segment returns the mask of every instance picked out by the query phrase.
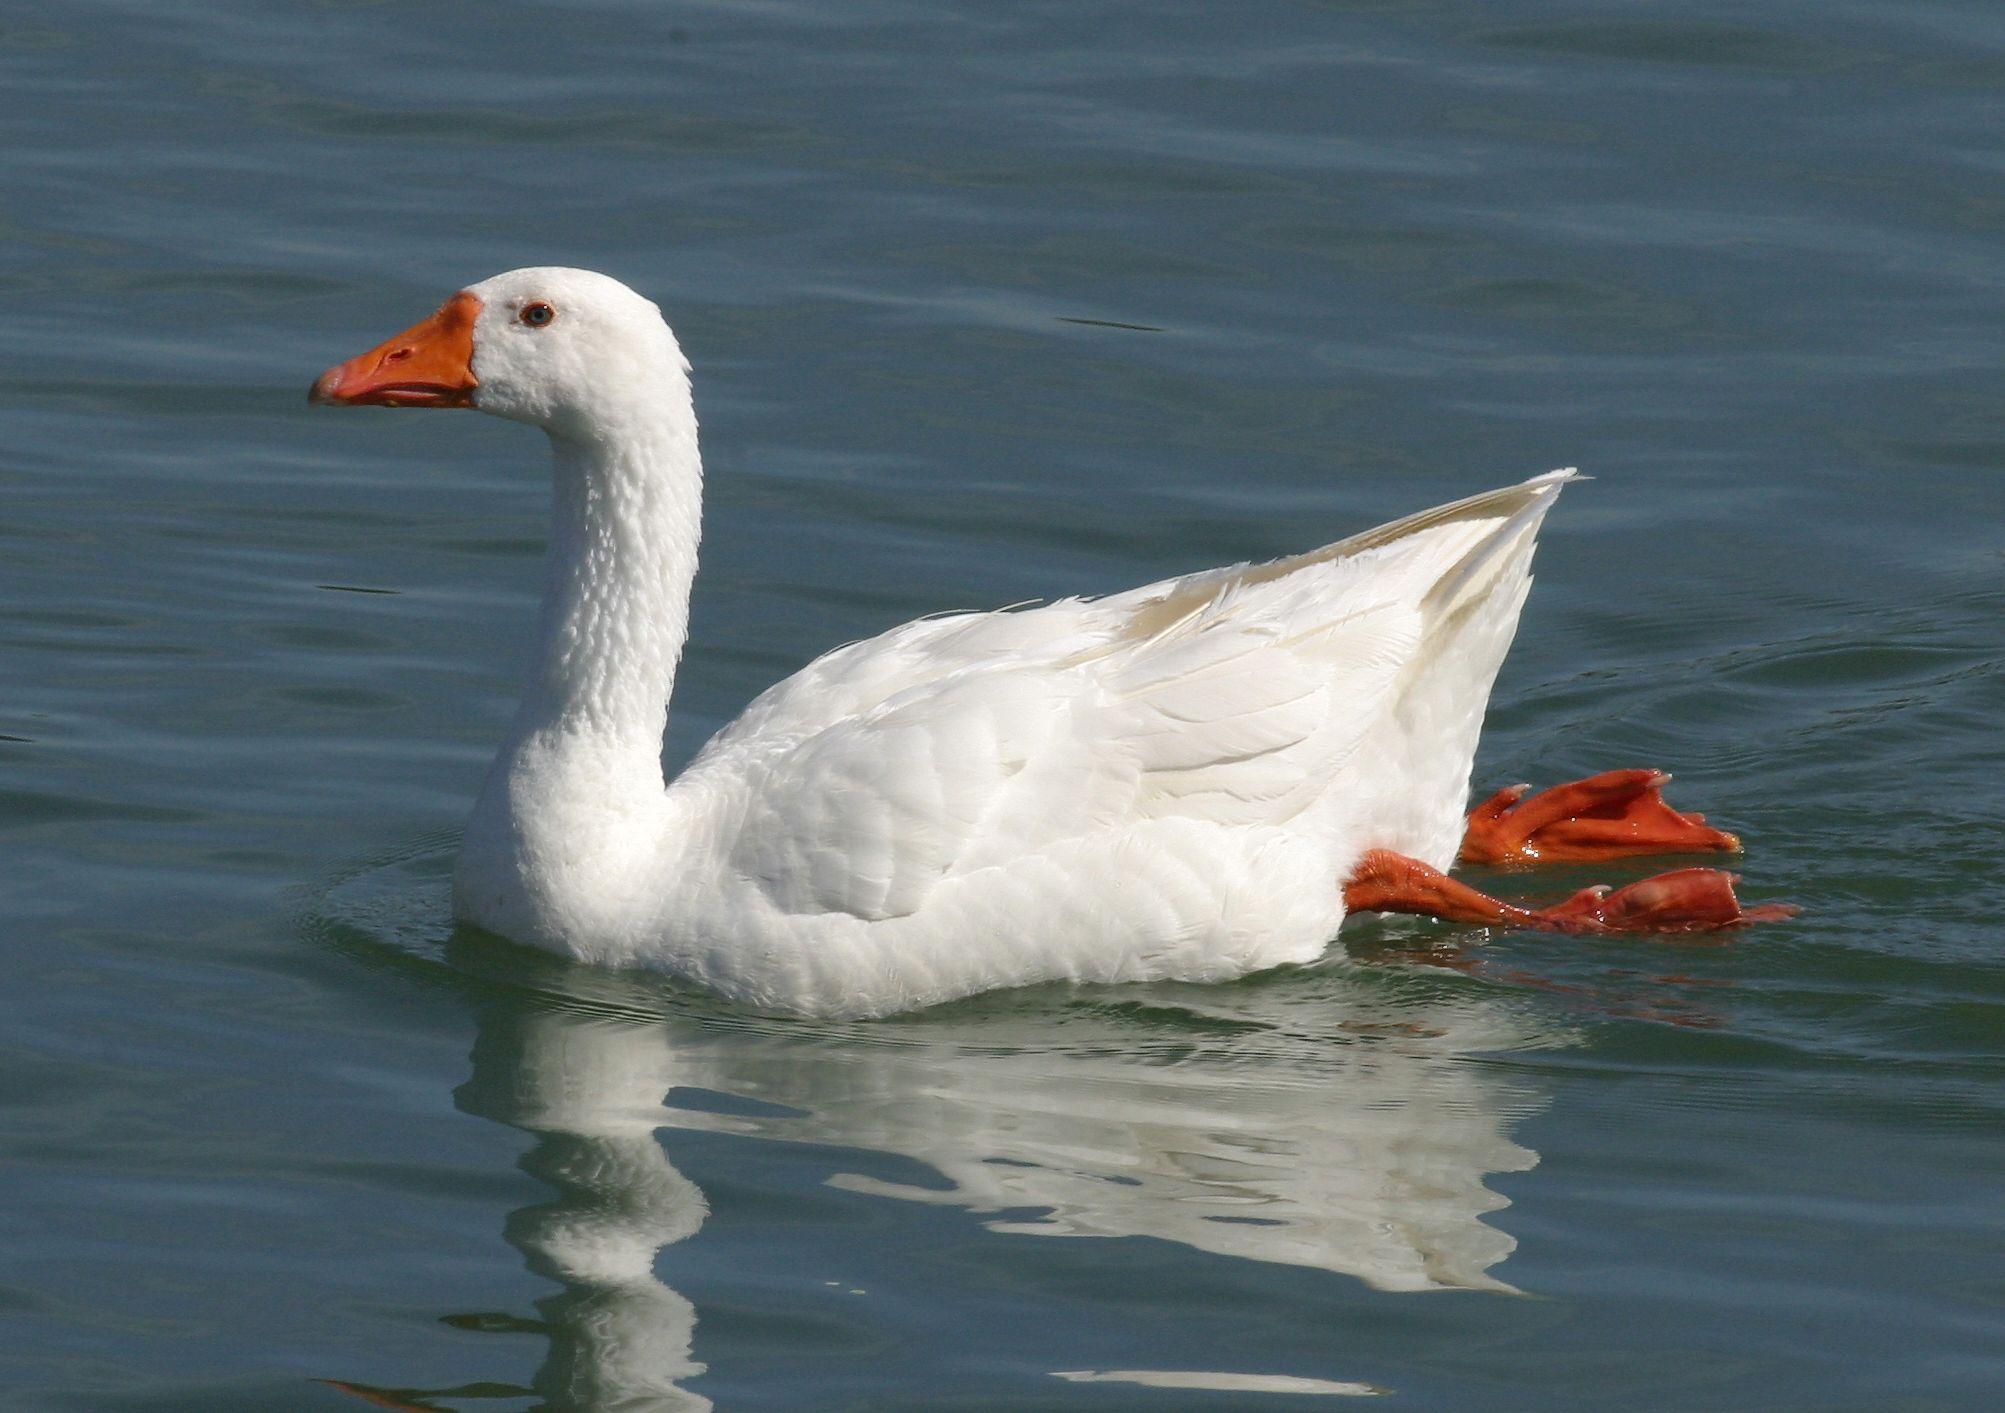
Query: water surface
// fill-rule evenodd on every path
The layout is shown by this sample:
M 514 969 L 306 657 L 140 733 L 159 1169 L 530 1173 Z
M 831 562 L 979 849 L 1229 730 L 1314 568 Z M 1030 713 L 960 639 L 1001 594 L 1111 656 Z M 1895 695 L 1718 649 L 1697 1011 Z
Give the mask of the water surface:
M 20 1409 L 928 1409 L 1319 1408 L 1345 1396 L 1410 1408 L 1976 1408 L 2005 1388 L 2005 968 L 2000 962 L 2005 606 L 2005 203 L 1998 191 L 2005 13 L 1979 2 L 1158 4 L 156 5 L 81 2 L 0 16 L 5 136 L 0 439 L 0 1386 Z M 1807 912 L 1720 948 L 1361 925 L 1320 965 L 1220 987 L 1038 988 L 871 1026 L 774 1023 L 645 980 L 581 972 L 449 927 L 444 897 L 457 828 L 513 703 L 543 547 L 542 448 L 524 430 L 475 417 L 311 413 L 305 383 L 478 277 L 539 261 L 605 268 L 661 301 L 696 364 L 711 500 L 692 642 L 665 749 L 678 762 L 763 686 L 824 649 L 926 612 L 1085 591 L 1314 544 L 1406 510 L 1563 464 L 1594 474 L 1555 513 L 1477 769 L 1486 786 L 1647 763 L 1750 844 L 1745 891 Z

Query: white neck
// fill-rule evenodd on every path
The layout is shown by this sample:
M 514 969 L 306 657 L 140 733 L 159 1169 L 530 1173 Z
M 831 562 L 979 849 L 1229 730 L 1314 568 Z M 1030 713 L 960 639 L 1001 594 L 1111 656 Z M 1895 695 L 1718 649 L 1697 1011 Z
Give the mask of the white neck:
M 687 634 L 688 607 L 700 533 L 701 477 L 694 418 L 685 393 L 678 412 L 627 422 L 613 435 L 583 439 L 552 434 L 554 481 L 552 533 L 534 660 L 510 737 L 510 748 L 535 740 L 584 742 L 657 790 L 663 787 L 658 760 L 675 671 Z
M 514 723 L 481 792 L 463 844 L 458 873 L 460 913 L 523 940 L 577 932 L 604 932 L 624 911 L 628 895 L 657 876 L 656 856 L 667 835 L 669 808 L 659 761 L 669 696 L 685 633 L 700 530 L 701 471 L 687 378 L 678 367 L 607 415 L 552 433 L 555 514 L 534 660 Z

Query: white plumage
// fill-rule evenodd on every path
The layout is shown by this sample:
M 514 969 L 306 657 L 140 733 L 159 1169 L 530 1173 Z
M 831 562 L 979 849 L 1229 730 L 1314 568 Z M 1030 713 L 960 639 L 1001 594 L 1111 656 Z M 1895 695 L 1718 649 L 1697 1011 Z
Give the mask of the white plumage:
M 701 477 L 685 361 L 654 306 L 604 275 L 532 268 L 472 286 L 471 400 L 482 409 L 545 426 L 554 443 L 555 521 L 537 661 L 518 717 L 477 804 L 456 872 L 456 908 L 466 921 L 588 962 L 659 967 L 758 1008 L 875 1016 L 995 988 L 1049 980 L 1221 979 L 1318 956 L 1343 920 L 1342 884 L 1366 849 L 1389 849 L 1446 868 L 1460 840 L 1472 758 L 1491 683 L 1515 629 L 1539 523 L 1572 473 L 1564 470 L 1417 515 L 1298 557 L 1190 575 L 1109 597 L 921 620 L 827 654 L 758 698 L 666 786 L 658 751 L 696 563 Z

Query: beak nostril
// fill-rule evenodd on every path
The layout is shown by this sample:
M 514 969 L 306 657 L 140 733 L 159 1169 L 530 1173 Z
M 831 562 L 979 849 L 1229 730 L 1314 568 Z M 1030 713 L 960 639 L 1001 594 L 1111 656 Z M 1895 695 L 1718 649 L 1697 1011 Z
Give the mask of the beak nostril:
M 386 355 L 383 361 L 386 364 L 403 361 L 409 358 L 414 350 L 409 345 L 395 349 Z

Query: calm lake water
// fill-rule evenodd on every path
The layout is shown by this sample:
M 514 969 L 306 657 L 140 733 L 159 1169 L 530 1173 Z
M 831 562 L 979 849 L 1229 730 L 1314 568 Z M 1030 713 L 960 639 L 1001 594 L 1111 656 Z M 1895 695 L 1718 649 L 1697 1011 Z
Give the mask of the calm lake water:
M 1976 1409 L 2005 1397 L 2005 618 L 2004 10 L 1990 0 L 1191 3 L 239 4 L 79 0 L 0 15 L 0 290 L 0 1092 L 0 1401 L 51 1410 L 609 1409 L 1308 1409 L 1348 1395 L 1412 1409 Z M 489 418 L 308 410 L 306 382 L 497 269 L 546 261 L 605 268 L 660 300 L 696 363 L 712 495 L 694 633 L 666 749 L 679 762 L 759 689 L 820 651 L 933 609 L 1001 605 L 1306 547 L 1404 511 L 1564 464 L 1593 473 L 1555 513 L 1477 769 L 1483 787 L 1647 763 L 1677 772 L 1676 800 L 1746 834 L 1746 895 L 1803 903 L 1804 916 L 1712 947 L 1359 924 L 1316 966 L 1212 988 L 1034 989 L 875 1025 L 778 1023 L 450 929 L 445 885 L 461 819 L 510 710 L 538 582 L 546 494 L 540 438 Z

